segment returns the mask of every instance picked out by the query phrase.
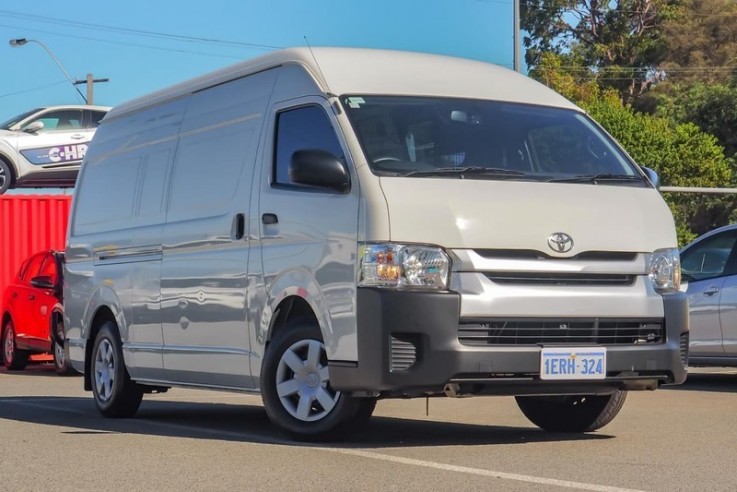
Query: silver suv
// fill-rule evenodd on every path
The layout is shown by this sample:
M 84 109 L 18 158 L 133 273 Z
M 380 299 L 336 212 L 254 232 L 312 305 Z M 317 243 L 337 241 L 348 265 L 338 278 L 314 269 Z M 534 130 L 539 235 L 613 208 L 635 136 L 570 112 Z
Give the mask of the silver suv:
M 111 108 L 102 106 L 79 106 L 72 105 L 37 108 L 14 117 L 0 125 L 0 195 L 11 188 L 48 186 L 55 187 L 70 187 L 74 186 L 79 168 L 88 146 L 100 121 Z

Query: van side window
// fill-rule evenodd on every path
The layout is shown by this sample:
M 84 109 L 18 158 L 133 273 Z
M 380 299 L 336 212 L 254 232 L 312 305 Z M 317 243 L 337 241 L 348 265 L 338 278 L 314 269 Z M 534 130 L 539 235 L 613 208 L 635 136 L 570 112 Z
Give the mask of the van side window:
M 277 115 L 277 119 L 273 183 L 278 185 L 301 186 L 291 181 L 289 177 L 289 168 L 292 156 L 297 150 L 321 150 L 329 152 L 340 159 L 344 159 L 344 154 L 329 118 L 323 109 L 318 106 L 307 106 L 282 112 Z

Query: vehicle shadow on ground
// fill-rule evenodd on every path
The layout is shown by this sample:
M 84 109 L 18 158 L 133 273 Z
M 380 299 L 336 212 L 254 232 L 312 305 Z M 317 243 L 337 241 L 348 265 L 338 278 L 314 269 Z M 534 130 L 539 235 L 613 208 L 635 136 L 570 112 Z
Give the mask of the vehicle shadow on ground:
M 662 389 L 685 391 L 705 391 L 716 392 L 737 393 L 737 374 L 713 372 L 714 373 L 700 372 L 698 373 L 689 373 L 685 384 L 674 386 L 662 386 Z
M 13 396 L 0 398 L 0 419 L 60 427 L 59 432 L 75 435 L 119 433 L 229 441 L 285 445 L 314 445 L 292 441 L 279 432 L 270 422 L 262 406 L 245 403 L 235 404 L 145 399 L 136 417 L 128 419 L 108 419 L 98 413 L 90 397 Z M 419 447 L 467 445 L 498 445 L 608 439 L 613 437 L 605 434 L 572 434 L 544 432 L 535 428 L 521 428 L 375 416 L 365 431 L 345 436 L 345 440 L 319 444 L 327 447 L 363 449 L 412 446 Z

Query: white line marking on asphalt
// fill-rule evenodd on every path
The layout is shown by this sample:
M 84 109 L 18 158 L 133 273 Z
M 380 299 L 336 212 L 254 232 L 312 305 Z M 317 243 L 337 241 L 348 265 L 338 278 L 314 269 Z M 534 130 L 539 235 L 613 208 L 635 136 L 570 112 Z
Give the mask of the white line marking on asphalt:
M 325 447 L 317 445 L 296 445 L 293 441 L 247 432 L 227 431 L 158 421 L 154 422 L 142 418 L 134 421 L 141 424 L 152 425 L 158 429 L 165 428 L 181 431 L 195 431 L 231 439 L 253 438 L 257 443 L 295 447 L 353 456 L 407 465 L 478 476 L 572 489 L 587 490 L 598 492 L 644 492 L 640 490 L 563 480 L 468 467 L 415 459 L 348 448 Z M 13 399 L 4 401 L 51 411 L 85 415 L 85 412 L 35 403 L 25 400 L 17 400 Z M 56 400 L 61 398 L 37 398 L 41 401 Z M 184 438 L 193 438 L 185 433 Z
M 604 492 L 643 492 L 638 490 L 563 480 L 540 477 L 460 466 L 383 454 L 353 449 L 339 448 L 316 448 L 340 454 L 344 454 L 408 465 L 435 469 L 445 471 L 489 477 L 566 488 Z

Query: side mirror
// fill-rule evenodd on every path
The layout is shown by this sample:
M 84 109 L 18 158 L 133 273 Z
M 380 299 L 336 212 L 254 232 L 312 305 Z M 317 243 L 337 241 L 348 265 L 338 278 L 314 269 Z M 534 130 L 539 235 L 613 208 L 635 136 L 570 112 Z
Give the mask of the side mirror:
M 42 121 L 34 121 L 28 125 L 23 128 L 22 129 L 23 132 L 30 133 L 35 133 L 44 129 L 45 125 Z
M 314 187 L 332 190 L 341 193 L 347 193 L 350 189 L 350 176 L 346 167 L 336 156 L 329 152 L 321 150 L 300 150 L 293 153 L 289 169 L 290 180 L 295 183 Z
M 654 187 L 655 189 L 659 189 L 660 187 L 660 179 L 657 173 L 653 170 L 647 167 L 641 167 L 648 179 Z
M 30 282 L 32 286 L 37 288 L 48 289 L 53 289 L 54 285 L 50 276 L 37 276 L 32 278 Z

